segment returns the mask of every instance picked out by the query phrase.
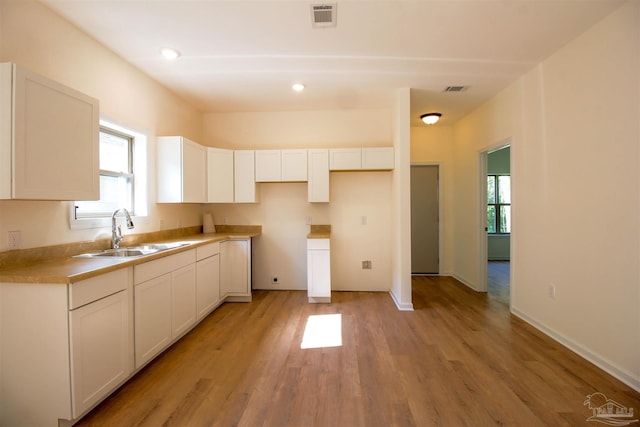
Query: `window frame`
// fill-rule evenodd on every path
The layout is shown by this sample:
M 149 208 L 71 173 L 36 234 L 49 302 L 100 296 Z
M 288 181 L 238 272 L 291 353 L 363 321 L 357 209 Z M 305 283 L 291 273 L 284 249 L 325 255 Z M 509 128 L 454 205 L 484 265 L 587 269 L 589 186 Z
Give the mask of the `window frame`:
M 493 177 L 494 183 L 495 203 L 490 203 L 489 200 L 488 193 L 487 196 L 487 234 L 496 236 L 503 235 L 511 235 L 510 231 L 508 232 L 500 232 L 501 226 L 501 212 L 502 208 L 506 206 L 511 207 L 511 203 L 500 203 L 499 200 L 500 189 L 499 182 L 499 177 L 504 176 L 509 177 L 509 182 L 511 179 L 511 174 L 488 174 L 487 177 L 487 194 L 488 192 L 489 185 L 488 180 Z M 495 209 L 495 231 L 490 231 L 490 229 L 488 221 L 489 217 L 488 212 L 492 205 Z M 509 201 L 511 198 L 511 194 L 509 194 Z
M 121 177 L 132 180 L 130 185 L 132 209 L 131 215 L 137 218 L 146 217 L 148 213 L 147 184 L 147 134 L 101 119 L 99 131 L 129 140 L 128 149 L 128 172 L 123 172 L 99 169 L 100 176 Z M 76 201 L 70 203 L 69 214 L 69 223 L 70 229 L 84 229 L 110 227 L 112 212 L 96 212 L 95 216 L 76 215 Z

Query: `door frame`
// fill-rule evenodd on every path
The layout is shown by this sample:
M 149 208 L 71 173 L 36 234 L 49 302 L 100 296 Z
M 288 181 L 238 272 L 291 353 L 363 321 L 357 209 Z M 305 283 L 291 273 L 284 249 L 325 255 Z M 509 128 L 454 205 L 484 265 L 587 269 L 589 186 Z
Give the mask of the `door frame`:
M 478 214 L 479 222 L 478 233 L 477 264 L 478 270 L 477 290 L 480 292 L 487 292 L 488 258 L 488 235 L 486 226 L 487 224 L 487 186 L 488 164 L 488 154 L 507 147 L 513 147 L 512 137 L 510 137 L 493 145 L 481 149 L 478 154 L 479 192 L 478 203 Z M 509 157 L 511 181 L 512 218 L 513 216 L 513 150 Z M 513 243 L 514 225 L 512 220 L 510 238 L 511 242 L 510 249 L 510 261 L 513 256 Z M 510 288 L 512 285 L 512 280 L 510 277 Z M 510 292 L 510 299 L 514 294 Z M 511 268 L 511 276 L 513 270 Z
M 410 168 L 414 166 L 437 166 L 438 168 L 438 208 L 438 274 L 415 274 L 411 273 L 412 276 L 439 276 L 444 275 L 442 269 L 443 232 L 442 223 L 443 214 L 442 191 L 442 174 L 443 166 L 441 162 L 410 162 Z M 410 234 L 412 238 L 412 229 Z

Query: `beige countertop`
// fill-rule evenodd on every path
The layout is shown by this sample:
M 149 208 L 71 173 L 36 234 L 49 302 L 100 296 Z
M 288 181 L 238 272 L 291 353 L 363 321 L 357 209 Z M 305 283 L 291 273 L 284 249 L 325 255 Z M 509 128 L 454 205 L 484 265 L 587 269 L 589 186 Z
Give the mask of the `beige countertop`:
M 187 245 L 142 256 L 126 258 L 111 257 L 75 258 L 71 256 L 42 260 L 29 264 L 16 267 L 7 267 L 0 269 L 0 283 L 36 283 L 69 284 L 122 268 L 139 264 L 195 248 L 199 246 L 231 239 L 243 239 L 255 237 L 261 235 L 261 227 L 257 226 L 251 229 L 235 232 L 197 233 L 176 238 L 145 242 L 143 243 L 157 243 L 180 242 L 188 243 Z
M 331 225 L 310 225 L 310 232 L 307 236 L 307 239 L 323 239 L 330 238 L 331 232 Z

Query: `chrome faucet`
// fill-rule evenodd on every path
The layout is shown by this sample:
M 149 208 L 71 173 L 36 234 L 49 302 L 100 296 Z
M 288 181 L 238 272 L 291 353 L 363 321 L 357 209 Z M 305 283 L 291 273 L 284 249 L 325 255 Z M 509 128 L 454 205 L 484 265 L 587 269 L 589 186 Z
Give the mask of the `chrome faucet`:
M 134 225 L 130 215 L 127 209 L 121 208 L 123 209 L 118 209 L 113 213 L 112 218 L 112 233 L 111 248 L 115 249 L 119 248 L 119 245 L 123 238 L 121 230 L 121 226 L 116 226 L 116 216 L 119 212 L 123 212 L 126 218 L 127 228 L 130 229 L 134 228 Z

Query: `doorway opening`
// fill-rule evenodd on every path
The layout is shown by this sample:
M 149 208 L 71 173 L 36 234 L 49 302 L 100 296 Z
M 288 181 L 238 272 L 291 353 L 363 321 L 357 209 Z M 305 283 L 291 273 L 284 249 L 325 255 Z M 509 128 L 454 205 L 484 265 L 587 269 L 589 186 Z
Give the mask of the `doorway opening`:
M 411 271 L 413 275 L 439 275 L 440 232 L 439 227 L 439 166 L 431 164 L 413 164 L 411 168 Z
M 483 193 L 483 207 L 485 230 L 483 247 L 485 248 L 483 262 L 486 266 L 486 290 L 490 298 L 508 304 L 510 303 L 511 271 L 511 161 L 510 145 L 506 144 L 481 154 Z

